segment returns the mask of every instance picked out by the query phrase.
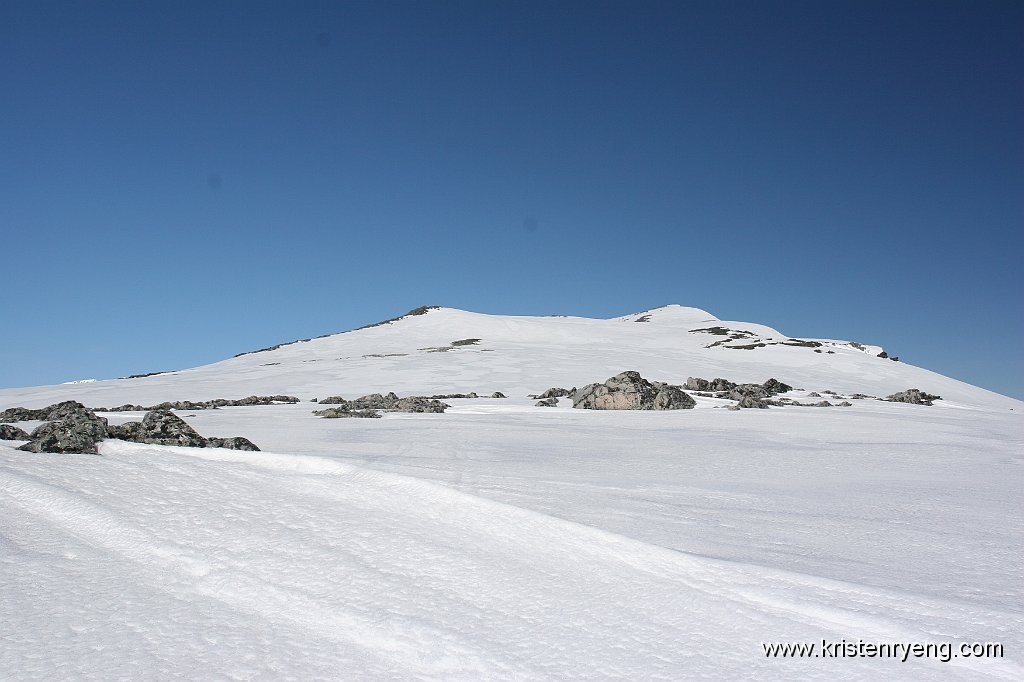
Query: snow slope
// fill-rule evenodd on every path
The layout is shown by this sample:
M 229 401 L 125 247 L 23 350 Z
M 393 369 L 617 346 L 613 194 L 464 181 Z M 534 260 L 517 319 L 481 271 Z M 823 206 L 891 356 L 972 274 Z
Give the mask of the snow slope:
M 681 384 L 689 376 L 761 383 L 772 376 L 792 385 L 817 390 L 886 395 L 913 387 L 943 396 L 949 403 L 1008 410 L 1021 402 L 913 366 L 876 357 L 881 347 L 863 345 L 863 351 L 844 341 L 820 340 L 821 348 L 780 345 L 791 337 L 764 325 L 719 320 L 706 311 L 674 305 L 610 320 L 563 317 L 494 316 L 442 308 L 377 326 L 282 346 L 274 350 L 246 354 L 202 367 L 136 379 L 93 382 L 47 388 L 0 389 L 0 405 L 40 406 L 71 397 L 91 406 L 240 397 L 251 394 L 292 394 L 306 399 L 328 395 L 351 397 L 379 391 L 403 394 L 501 391 L 511 396 L 540 392 L 550 386 L 582 386 L 631 368 L 652 379 Z M 728 337 L 697 330 L 720 327 L 752 334 L 725 345 L 740 346 L 755 342 L 778 343 L 748 350 L 711 345 Z M 451 347 L 452 340 L 479 339 L 477 344 Z
M 103 443 L 100 456 L 29 455 L 0 440 L 0 679 L 480 680 L 1023 679 L 1024 638 L 1024 454 L 1023 404 L 924 370 L 875 357 L 879 349 L 821 340 L 832 356 L 806 346 L 706 347 L 725 336 L 691 330 L 717 326 L 742 330 L 764 341 L 789 339 L 768 327 L 717 320 L 702 310 L 670 306 L 614 320 L 496 317 L 443 309 L 376 327 L 291 345 L 173 374 L 126 380 L 0 391 L 0 406 L 37 406 L 72 397 L 91 405 L 288 393 L 307 398 L 394 390 L 400 394 L 503 390 L 511 399 L 452 400 L 447 414 L 390 414 L 379 420 L 322 420 L 309 402 L 180 413 L 203 434 L 248 436 L 267 452 L 255 453 Z M 609 413 L 535 407 L 524 393 L 600 380 L 628 368 L 668 382 L 698 376 L 762 381 L 771 376 L 806 389 L 884 394 L 913 386 L 945 397 L 931 407 L 858 400 L 849 408 L 714 409 L 724 402 L 700 397 L 696 410 L 660 413 Z M 953 660 L 845 658 L 766 658 L 761 643 L 824 641 L 1001 642 L 1003 658 Z M 140 418 L 136 413 L 110 413 L 113 423 Z M 450 347 L 451 341 L 470 338 L 480 344 Z

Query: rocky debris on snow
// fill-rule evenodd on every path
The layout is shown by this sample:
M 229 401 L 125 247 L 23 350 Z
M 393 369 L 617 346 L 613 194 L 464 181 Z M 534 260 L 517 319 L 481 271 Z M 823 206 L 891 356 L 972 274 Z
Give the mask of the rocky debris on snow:
M 119 425 L 110 425 L 106 418 L 97 416 L 94 411 L 75 401 L 66 401 L 40 409 L 13 408 L 5 411 L 5 415 L 18 417 L 19 421 L 29 419 L 46 421 L 30 434 L 5 424 L 0 431 L 23 437 L 30 442 L 18 448 L 30 452 L 74 453 L 97 454 L 96 444 L 104 439 L 112 438 L 139 443 L 196 447 L 206 447 L 209 439 L 203 438 L 181 419 L 167 410 L 153 410 L 148 412 L 141 422 L 130 422 Z M 253 443 L 242 437 L 211 439 L 222 444 L 216 446 L 244 450 L 259 450 Z
M 6 423 L 22 421 L 53 421 L 75 415 L 83 411 L 90 411 L 84 405 L 76 401 L 64 401 L 44 408 L 34 409 L 19 407 L 14 407 L 0 412 L 0 423 Z
M 168 410 L 159 409 L 147 412 L 142 421 L 135 442 L 158 445 L 169 445 L 191 447 L 206 447 L 206 439 L 199 434 L 182 419 Z
M 319 416 L 331 418 L 358 417 L 374 417 L 381 416 L 376 412 L 442 413 L 450 406 L 434 398 L 419 396 L 400 398 L 393 392 L 383 395 L 378 393 L 368 395 L 352 400 L 347 400 L 338 396 L 332 396 L 320 400 L 320 404 L 336 405 L 339 407 L 327 410 L 313 411 Z
M 769 407 L 769 404 L 763 398 L 751 395 L 744 395 L 738 401 L 735 407 L 746 409 L 765 409 Z
M 246 438 L 238 436 L 234 437 L 224 438 L 211 437 L 207 438 L 206 448 L 221 448 L 233 450 L 250 451 L 260 451 L 258 447 Z
M 347 404 L 338 407 L 315 411 L 312 414 L 325 418 L 381 418 L 381 413 L 371 410 L 356 410 L 350 409 Z
M 33 452 L 97 454 L 96 444 L 108 436 L 107 420 L 97 415 L 80 404 L 68 401 L 44 409 L 54 416 L 53 420 L 43 424 L 33 430 L 29 437 L 29 442 L 18 448 L 24 451 Z
M 108 407 L 92 408 L 97 412 L 149 411 L 160 410 L 192 410 L 215 409 L 222 407 L 286 404 L 299 403 L 299 398 L 285 395 L 259 396 L 254 395 L 239 399 L 216 399 L 204 401 L 169 401 L 150 406 L 145 406 L 133 404 L 127 404 L 117 407 Z
M 466 394 L 455 393 L 449 394 L 443 394 L 433 395 L 428 398 L 436 400 L 453 399 L 472 399 L 479 398 L 478 394 L 474 392 Z
M 720 378 L 709 380 L 690 376 L 685 384 L 686 388 L 704 397 L 713 397 L 738 401 L 738 407 L 745 408 L 763 409 L 773 405 L 782 405 L 780 401 L 768 400 L 775 395 L 793 390 L 793 387 L 774 378 L 770 378 L 762 384 L 739 384 Z
M 690 409 L 695 406 L 696 402 L 679 387 L 661 383 L 655 384 L 641 377 L 640 373 L 633 371 L 627 371 L 612 377 L 600 384 L 591 384 L 577 390 L 572 396 L 574 408 L 602 410 L 663 410 Z
M 533 399 L 540 399 L 542 400 L 551 398 L 570 397 L 575 389 L 567 389 L 559 387 L 551 387 L 540 394 L 527 396 Z
M 875 399 L 875 396 L 872 396 L 860 393 L 855 393 L 848 397 L 851 399 Z
M 358 328 L 357 330 L 367 329 L 379 326 L 387 325 L 399 321 L 408 317 L 424 315 L 428 313 L 429 311 L 439 309 L 439 306 L 421 306 L 411 310 L 403 315 L 378 322 L 369 324 Z
M 541 407 L 558 407 L 558 397 L 549 397 L 549 398 L 541 400 L 536 403 L 536 406 Z
M 490 397 L 490 398 L 495 399 L 505 399 L 507 396 L 500 392 L 495 391 Z
M 166 409 L 148 411 L 142 421 L 108 426 L 108 437 L 126 441 L 144 444 L 192 447 L 218 447 L 237 450 L 259 451 L 258 447 L 246 438 L 238 436 L 226 438 L 211 437 L 206 439 L 180 418 Z
M 774 378 L 771 378 L 761 385 L 773 395 L 788 392 L 794 389 L 793 387 Z
M 849 407 L 853 404 L 845 400 L 839 403 L 838 402 L 838 406 L 845 407 Z
M 30 440 L 29 434 L 20 428 L 5 423 L 0 425 L 0 440 Z
M 478 345 L 482 339 L 478 338 L 465 338 L 467 339 L 453 340 L 450 345 L 455 347 L 473 345 Z
M 932 406 L 934 400 L 941 400 L 941 396 L 932 395 L 915 388 L 913 388 L 887 396 L 884 400 L 890 402 L 896 402 L 920 405 Z

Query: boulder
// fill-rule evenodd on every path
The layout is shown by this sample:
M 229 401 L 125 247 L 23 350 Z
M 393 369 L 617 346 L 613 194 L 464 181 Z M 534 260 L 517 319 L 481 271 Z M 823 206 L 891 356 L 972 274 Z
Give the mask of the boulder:
M 494 399 L 503 399 L 507 397 L 503 393 L 499 392 L 494 392 L 490 397 Z
M 0 424 L 0 440 L 30 440 L 29 434 L 22 429 L 8 424 Z
M 0 423 L 8 423 L 24 421 L 45 421 L 48 408 L 40 409 L 32 409 L 21 407 L 13 407 L 0 412 Z
M 180 418 L 167 410 L 155 410 L 147 413 L 141 423 L 138 442 L 149 444 L 182 446 L 189 447 L 205 447 L 206 439 L 200 435 L 190 426 Z
M 770 405 L 762 398 L 750 395 L 746 395 L 738 399 L 737 407 L 745 409 L 766 409 Z
M 571 394 L 572 390 L 558 387 L 553 387 L 548 389 L 536 397 L 539 399 L 545 399 L 567 397 Z
M 432 399 L 420 397 L 409 397 L 397 400 L 389 409 L 393 411 L 415 413 L 443 413 L 449 405 L 440 401 Z
M 142 426 L 142 422 L 129 422 L 119 425 L 108 425 L 108 437 L 125 441 L 134 442 L 141 442 Z
M 893 394 L 883 399 L 889 402 L 897 402 L 921 405 L 932 406 L 934 400 L 940 400 L 941 396 L 932 395 L 915 388 L 912 388 L 905 391 Z
M 107 421 L 81 406 L 75 409 L 65 406 L 60 411 L 65 417 L 40 425 L 31 433 L 29 442 L 18 449 L 30 452 L 74 453 L 97 454 L 96 443 L 106 438 L 108 434 Z
M 371 410 L 350 410 L 347 404 L 337 408 L 329 408 L 322 410 L 314 411 L 312 414 L 326 418 L 380 418 L 381 416 L 378 412 Z
M 771 378 L 762 384 L 763 388 L 768 391 L 770 395 L 774 395 L 787 392 L 793 390 L 793 387 L 774 378 Z
M 244 437 L 236 436 L 237 437 L 223 438 L 211 437 L 207 439 L 206 447 L 214 447 L 234 450 L 251 451 L 261 451 L 258 447 L 250 441 Z
M 549 397 L 549 398 L 541 400 L 536 403 L 536 406 L 541 407 L 558 407 L 558 397 Z
M 688 409 L 695 406 L 695 401 L 679 387 L 660 383 L 656 385 L 643 378 L 636 371 L 627 371 L 610 378 L 602 384 L 590 384 L 575 391 L 572 396 L 574 408 L 602 410 L 649 410 Z

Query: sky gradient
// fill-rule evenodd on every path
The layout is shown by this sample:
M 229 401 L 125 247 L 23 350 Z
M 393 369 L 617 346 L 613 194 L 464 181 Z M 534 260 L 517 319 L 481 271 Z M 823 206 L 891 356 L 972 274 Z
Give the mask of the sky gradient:
M 707 309 L 721 318 L 765 323 L 793 336 L 849 339 L 881 345 L 910 363 L 1024 399 L 1022 235 L 1024 212 L 1024 2 L 296 2 L 6 2 L 0 3 L 0 241 L 5 255 L 0 275 L 8 305 L 0 341 L 0 386 L 31 385 L 184 368 L 286 340 L 342 331 L 429 303 L 498 314 L 559 314 L 612 317 L 673 302 Z

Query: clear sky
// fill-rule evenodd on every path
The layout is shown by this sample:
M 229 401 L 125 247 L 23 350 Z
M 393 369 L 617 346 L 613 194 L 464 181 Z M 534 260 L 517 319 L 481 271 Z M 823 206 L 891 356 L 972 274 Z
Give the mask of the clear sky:
M 840 2 L 487 2 L 66 2 L 0 1 L 0 286 L 6 304 L 0 334 L 0 386 L 32 385 L 190 367 L 274 343 L 348 329 L 429 303 L 499 314 L 567 314 L 608 318 L 672 302 L 704 308 L 722 318 L 767 323 L 790 335 L 841 338 L 880 344 L 906 361 L 1024 399 L 1022 272 L 1024 200 L 1024 2 Z

